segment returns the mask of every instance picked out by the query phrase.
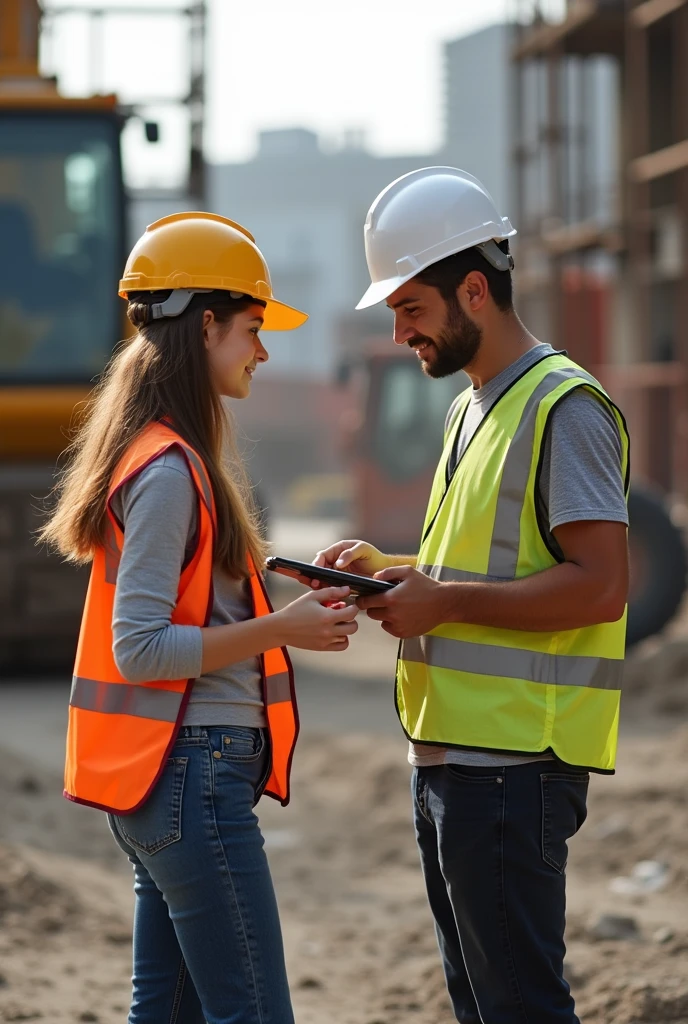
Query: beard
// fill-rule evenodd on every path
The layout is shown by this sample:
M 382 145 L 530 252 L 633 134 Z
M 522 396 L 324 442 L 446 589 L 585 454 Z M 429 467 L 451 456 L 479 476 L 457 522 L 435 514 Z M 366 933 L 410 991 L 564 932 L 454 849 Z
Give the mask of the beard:
M 437 379 L 452 375 L 465 368 L 475 358 L 482 340 L 482 331 L 478 325 L 467 316 L 461 308 L 456 297 L 452 296 L 446 303 L 447 313 L 445 325 L 436 338 L 419 335 L 408 341 L 409 346 L 415 347 L 424 342 L 433 345 L 431 360 L 422 360 L 422 370 L 429 377 Z

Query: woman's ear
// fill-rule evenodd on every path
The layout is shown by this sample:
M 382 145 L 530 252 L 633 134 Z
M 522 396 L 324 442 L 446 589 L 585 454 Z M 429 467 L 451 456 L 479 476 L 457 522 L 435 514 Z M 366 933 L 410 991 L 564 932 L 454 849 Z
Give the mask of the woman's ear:
M 215 322 L 214 313 L 210 310 L 205 310 L 203 316 L 203 328 L 204 344 L 207 350 L 210 346 L 209 329 L 211 324 Z

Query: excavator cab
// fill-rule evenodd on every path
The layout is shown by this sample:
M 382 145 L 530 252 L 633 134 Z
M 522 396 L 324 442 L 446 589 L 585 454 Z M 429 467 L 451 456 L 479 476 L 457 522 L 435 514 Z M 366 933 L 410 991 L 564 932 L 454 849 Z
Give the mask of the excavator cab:
M 22 385 L 88 382 L 101 370 L 121 329 L 121 304 L 113 287 L 123 263 L 123 204 L 119 144 L 119 123 L 114 111 L 2 109 L 10 100 L 0 100 L 0 231 L 2 262 L 0 269 L 0 381 Z

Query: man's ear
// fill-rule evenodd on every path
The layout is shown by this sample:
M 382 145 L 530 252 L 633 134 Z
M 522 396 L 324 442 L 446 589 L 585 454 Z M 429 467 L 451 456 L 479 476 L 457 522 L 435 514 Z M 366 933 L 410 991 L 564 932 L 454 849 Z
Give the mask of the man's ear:
M 489 297 L 489 288 L 487 280 L 484 274 L 477 270 L 469 272 L 457 291 L 457 297 L 460 302 L 462 297 L 466 307 L 469 312 L 474 313 L 483 309 Z

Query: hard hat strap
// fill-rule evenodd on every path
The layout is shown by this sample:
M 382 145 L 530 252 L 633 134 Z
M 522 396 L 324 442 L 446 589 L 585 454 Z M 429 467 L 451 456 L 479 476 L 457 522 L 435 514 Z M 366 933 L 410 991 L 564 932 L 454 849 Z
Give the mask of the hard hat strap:
M 509 253 L 505 253 L 492 238 L 486 242 L 478 244 L 475 247 L 481 254 L 493 267 L 499 271 L 505 272 L 513 270 L 514 264 L 513 256 Z
M 164 302 L 151 304 L 149 318 L 151 320 L 161 319 L 167 317 L 175 317 L 181 314 L 188 306 L 194 295 L 199 293 L 202 290 L 175 289 Z M 204 293 L 211 290 L 203 289 Z
M 161 303 L 153 303 L 150 307 L 149 320 L 161 319 L 167 317 L 175 317 L 181 314 L 188 306 L 195 294 L 209 294 L 214 289 L 174 289 L 166 300 Z M 246 297 L 244 292 L 229 291 L 231 299 L 237 300 Z

